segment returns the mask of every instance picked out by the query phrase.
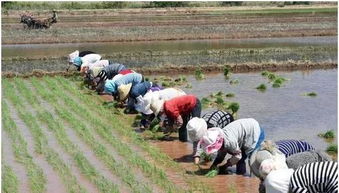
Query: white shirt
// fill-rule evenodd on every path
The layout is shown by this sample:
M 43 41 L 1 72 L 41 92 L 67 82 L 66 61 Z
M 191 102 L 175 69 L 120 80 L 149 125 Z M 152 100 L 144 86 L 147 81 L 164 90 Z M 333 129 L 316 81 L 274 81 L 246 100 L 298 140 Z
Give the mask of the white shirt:
M 102 58 L 101 57 L 99 54 L 89 54 L 87 55 L 86 55 L 82 57 L 81 56 L 82 63 L 81 67 L 85 67 L 98 61 Z
M 266 178 L 264 182 L 266 191 L 266 193 L 288 193 L 290 181 L 291 177 L 294 172 L 294 170 L 292 169 L 280 169 L 278 170 L 274 170 L 269 173 Z
M 166 101 L 179 96 L 185 95 L 187 94 L 183 91 L 179 89 L 173 88 L 167 88 L 162 90 L 151 92 L 153 91 L 149 91 L 142 97 L 143 98 L 138 100 L 136 105 L 135 106 L 136 110 L 145 114 L 150 114 L 154 113 L 150 110 L 150 104 L 153 97 L 160 99 L 162 99 Z

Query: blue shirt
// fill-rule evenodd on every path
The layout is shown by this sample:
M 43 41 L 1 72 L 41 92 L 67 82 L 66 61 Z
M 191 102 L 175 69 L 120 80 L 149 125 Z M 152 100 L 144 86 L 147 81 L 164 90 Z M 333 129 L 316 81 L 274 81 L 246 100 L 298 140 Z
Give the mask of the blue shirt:
M 139 83 L 133 86 L 132 87 L 130 92 L 130 96 L 133 98 L 136 98 L 141 95 L 142 96 L 144 96 L 151 87 L 153 85 L 149 82 L 141 82 L 143 83 Z
M 110 80 L 106 81 L 104 90 L 107 94 L 108 93 L 116 94 L 117 90 L 118 87 L 123 84 L 128 85 L 126 84 L 132 83 L 132 87 L 137 84 L 141 82 L 142 80 L 142 75 L 138 73 L 130 73 L 125 75 L 124 75 L 116 80 Z
M 308 143 L 304 141 L 296 140 L 281 140 L 276 142 L 277 145 L 279 150 L 283 153 L 284 153 L 286 157 L 287 157 L 294 154 L 303 152 L 311 150 L 314 150 L 313 146 Z

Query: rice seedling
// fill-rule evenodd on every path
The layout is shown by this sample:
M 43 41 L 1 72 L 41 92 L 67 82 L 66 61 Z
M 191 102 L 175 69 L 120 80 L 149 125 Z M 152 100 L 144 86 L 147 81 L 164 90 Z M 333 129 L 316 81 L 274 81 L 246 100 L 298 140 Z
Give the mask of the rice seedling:
M 332 144 L 328 146 L 326 150 L 327 153 L 332 154 L 337 154 L 338 153 L 337 148 L 337 144 Z
M 317 134 L 319 135 L 317 136 L 327 139 L 334 139 L 335 138 L 335 134 L 333 130 L 329 130 L 324 133 Z
M 221 91 L 220 91 L 216 93 L 215 96 L 220 97 L 221 97 L 225 94 Z
M 277 83 L 273 83 L 272 86 L 273 88 L 277 88 L 281 87 L 281 84 Z
M 268 73 L 267 77 L 270 81 L 274 81 L 275 80 L 277 76 L 273 73 Z
M 231 73 L 231 68 L 229 66 L 225 66 L 223 71 L 224 73 L 225 78 L 228 79 L 230 77 Z
M 26 141 L 23 138 L 19 130 L 18 129 L 16 124 L 10 116 L 9 109 L 7 103 L 2 100 L 2 120 L 3 128 L 8 134 L 12 142 L 12 146 L 16 160 L 24 165 L 26 170 L 29 181 L 30 190 L 35 193 L 46 192 L 46 178 L 44 174 L 42 169 L 33 162 L 32 156 L 28 153 Z M 5 95 L 8 96 L 14 94 L 12 93 L 6 92 Z
M 195 71 L 195 76 L 196 80 L 200 80 L 205 79 L 205 77 L 203 73 L 201 68 L 199 66 Z
M 305 96 L 316 97 L 317 95 L 317 93 L 313 92 L 309 92 L 311 93 L 305 93 Z
M 263 76 L 268 76 L 269 72 L 268 71 L 264 71 L 260 74 Z
M 214 170 L 210 170 L 207 174 L 204 175 L 207 177 L 212 178 L 218 175 L 218 170 L 216 169 L 212 169 Z
M 3 162 L 2 161 L 1 172 L 1 184 L 2 184 L 1 188 L 1 192 L 6 193 L 17 193 L 18 191 L 19 182 L 16 175 L 15 174 L 11 168 L 7 165 L 3 164 Z
M 139 135 L 128 127 L 129 124 L 127 124 L 121 119 L 117 119 L 117 117 L 111 115 L 109 111 L 101 106 L 99 101 L 94 100 L 90 97 L 82 94 L 74 87 L 74 83 L 66 79 L 59 77 L 56 78 L 59 85 L 60 85 L 66 90 L 71 93 L 78 98 L 88 107 L 90 107 L 92 112 L 97 114 L 104 119 L 98 122 L 112 125 L 119 134 L 123 136 L 123 138 L 128 138 L 130 142 L 135 144 L 149 154 L 150 157 L 157 163 L 165 168 L 171 167 L 173 169 L 178 172 L 182 172 L 182 170 L 177 163 L 172 161 L 170 157 L 162 152 L 158 149 L 150 145 Z M 134 163 L 132 164 L 140 166 L 143 171 L 151 177 L 154 182 L 162 187 L 169 192 L 178 191 L 178 188 L 175 187 L 172 182 L 169 182 L 165 175 L 163 171 L 155 166 L 149 165 L 143 158 L 139 157 L 132 152 L 129 148 L 125 148 L 126 145 L 119 142 L 122 140 L 114 140 L 115 137 L 109 131 L 109 129 L 103 129 L 102 127 L 98 127 L 98 130 L 106 132 L 102 137 L 106 139 L 111 144 L 118 148 L 117 151 L 127 158 L 129 162 Z M 196 187 L 203 192 L 209 192 L 211 191 L 200 183 L 195 181 L 188 178 L 183 179 L 193 186 L 191 187 Z
M 238 79 L 234 79 L 229 82 L 231 85 L 238 84 L 239 82 L 239 80 Z
M 185 87 L 186 88 L 192 88 L 192 84 L 191 83 L 187 83 Z
M 224 101 L 222 97 L 216 97 L 215 103 L 218 105 L 223 105 L 224 103 Z
M 137 166 L 149 175 L 150 175 L 155 182 L 158 183 L 166 189 L 171 190 L 176 189 L 173 184 L 169 182 L 163 172 L 162 170 L 156 169 L 152 166 L 145 160 L 141 157 L 135 153 L 125 144 L 121 143 L 121 141 L 111 134 L 108 124 L 111 125 L 111 120 L 106 125 L 100 119 L 92 118 L 90 117 L 97 117 L 93 115 L 92 116 L 90 111 L 81 108 L 81 106 L 86 106 L 81 104 L 80 106 L 72 100 L 67 99 L 70 101 L 69 106 L 74 107 L 69 110 L 76 108 L 77 106 L 77 113 L 88 114 L 89 118 L 88 123 L 92 125 L 94 130 L 99 132 L 97 133 L 115 147 L 117 149 L 118 153 L 125 157 L 131 164 Z M 73 117 L 69 114 L 64 118 L 69 117 Z M 75 122 L 74 123 L 73 127 L 76 127 Z M 59 94 L 61 98 L 63 94 Z M 83 126 L 80 124 L 81 127 L 85 127 Z M 116 127 L 121 127 L 120 125 Z M 59 91 L 62 92 L 62 90 Z M 72 120 L 67 120 L 70 121 Z
M 235 94 L 233 93 L 227 93 L 225 96 L 229 98 L 234 97 L 235 97 Z
M 69 167 L 64 162 L 54 150 L 48 146 L 47 138 L 43 133 L 36 119 L 36 116 L 34 116 L 26 109 L 29 107 L 23 108 L 23 100 L 21 99 L 26 99 L 33 107 L 37 113 L 37 114 L 41 113 L 41 107 L 39 102 L 35 96 L 32 93 L 24 84 L 22 80 L 17 80 L 15 81 L 17 89 L 19 88 L 23 97 L 19 97 L 18 95 L 15 95 L 16 99 L 12 99 L 16 101 L 15 105 L 17 108 L 20 116 L 32 132 L 34 138 L 37 143 L 35 147 L 37 151 L 45 156 L 48 163 L 57 171 L 61 178 L 64 183 L 68 189 L 69 192 L 86 192 L 86 190 L 81 187 L 74 176 L 72 174 Z
M 94 152 L 107 166 L 112 172 L 121 177 L 124 182 L 135 192 L 150 192 L 150 188 L 147 185 L 141 184 L 137 181 L 132 171 L 128 169 L 125 165 L 116 161 L 112 155 L 108 153 L 107 149 L 93 137 L 92 131 L 81 121 L 67 110 L 59 105 L 56 109 L 57 114 L 65 121 L 67 121 L 70 125 L 87 144 L 90 145 Z M 68 110 L 74 110 L 75 108 L 76 113 L 80 113 L 85 114 L 89 112 L 85 108 L 81 108 L 78 104 L 73 101 L 68 99 L 66 102 L 68 107 L 72 107 Z M 56 92 L 52 93 L 57 95 L 57 91 L 62 93 L 62 91 L 56 87 Z M 51 84 L 50 79 L 46 79 L 47 84 Z M 66 100 L 66 96 L 64 100 Z
M 240 105 L 238 103 L 234 102 L 233 102 L 228 106 L 228 110 L 229 109 L 232 111 L 232 115 L 236 114 L 238 111 L 240 107 Z
M 266 85 L 265 84 L 261 84 L 257 87 L 255 88 L 260 91 L 265 91 L 266 89 Z

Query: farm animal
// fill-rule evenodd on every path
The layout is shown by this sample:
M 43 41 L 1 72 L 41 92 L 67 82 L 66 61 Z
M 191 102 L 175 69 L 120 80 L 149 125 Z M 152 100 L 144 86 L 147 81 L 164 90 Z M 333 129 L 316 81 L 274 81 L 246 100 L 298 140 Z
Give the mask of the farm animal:
M 25 14 L 21 15 L 21 21 L 19 22 L 26 24 L 26 25 L 28 28 L 29 29 L 46 29 L 50 28 L 53 23 L 57 23 L 57 16 L 56 11 L 53 11 L 53 13 L 52 17 L 44 19 L 36 19 L 31 16 L 32 15 Z

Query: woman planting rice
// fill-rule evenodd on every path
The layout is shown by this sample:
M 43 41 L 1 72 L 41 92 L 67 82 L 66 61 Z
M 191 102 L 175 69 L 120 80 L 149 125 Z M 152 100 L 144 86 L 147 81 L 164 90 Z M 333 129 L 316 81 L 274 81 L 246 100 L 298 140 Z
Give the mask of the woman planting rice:
M 153 97 L 150 108 L 156 116 L 161 116 L 163 115 L 169 119 L 169 124 L 168 126 L 170 130 L 179 128 L 179 140 L 183 142 L 187 142 L 187 131 L 186 127 L 187 123 L 191 117 L 200 117 L 201 113 L 201 104 L 198 98 L 193 95 L 186 95 L 177 97 L 170 100 L 166 101 L 162 99 L 160 100 Z M 160 125 L 163 126 L 163 120 Z

